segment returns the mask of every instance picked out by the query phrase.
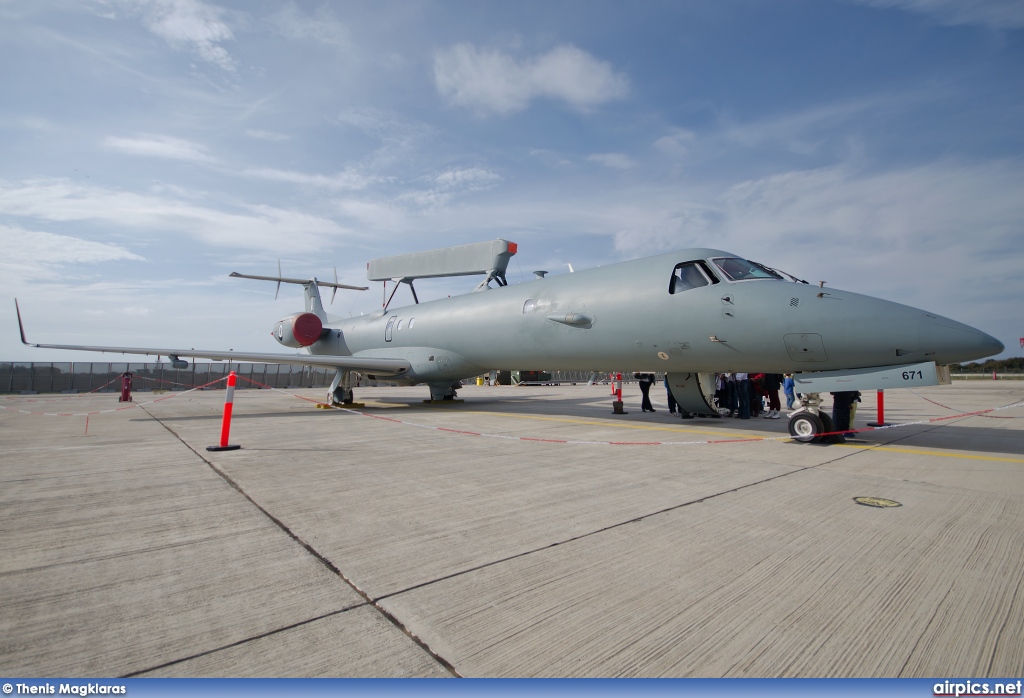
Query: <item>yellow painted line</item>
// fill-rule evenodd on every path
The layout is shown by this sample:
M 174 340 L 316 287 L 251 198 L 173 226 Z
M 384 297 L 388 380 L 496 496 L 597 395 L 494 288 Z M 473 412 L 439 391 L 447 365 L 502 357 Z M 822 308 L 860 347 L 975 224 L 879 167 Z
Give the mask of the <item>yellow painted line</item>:
M 645 425 L 617 423 L 606 421 L 596 421 L 529 415 L 524 415 L 512 413 L 481 411 L 459 411 L 464 414 L 470 414 L 509 417 L 523 419 L 605 427 L 611 426 L 617 428 L 651 431 L 665 431 L 675 433 L 689 433 L 747 439 L 758 439 L 771 438 L 764 435 L 754 435 L 741 432 L 730 432 L 703 430 L 682 427 L 662 426 L 649 426 Z
M 990 456 L 952 453 L 947 453 L 917 449 L 902 448 L 885 446 L 862 445 L 850 444 L 832 444 L 834 445 L 849 448 L 876 451 L 881 451 L 941 457 L 1016 463 L 1024 463 L 1024 459 Z
M 690 433 L 750 440 L 769 440 L 778 443 L 791 443 L 790 439 L 779 439 L 778 437 L 752 434 L 744 432 L 730 432 L 703 430 L 682 427 L 656 426 L 563 418 L 500 412 L 460 410 L 460 414 L 468 414 L 506 417 L 530 420 L 582 425 L 651 431 L 665 431 L 673 433 Z M 1024 459 L 951 453 L 875 445 L 841 444 L 831 444 L 836 446 L 867 451 L 872 450 L 940 457 L 1015 463 L 1024 463 Z M 379 407 L 389 407 L 393 405 L 381 403 Z

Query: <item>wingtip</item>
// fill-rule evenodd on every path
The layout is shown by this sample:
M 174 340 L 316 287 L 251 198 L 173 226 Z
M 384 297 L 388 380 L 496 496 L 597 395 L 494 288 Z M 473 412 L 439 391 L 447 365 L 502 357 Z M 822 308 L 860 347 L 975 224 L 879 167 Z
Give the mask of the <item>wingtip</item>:
M 15 298 L 16 313 L 19 326 L 20 337 L 21 341 L 24 345 L 31 345 L 26 338 L 22 320 L 20 313 L 20 308 L 17 299 Z

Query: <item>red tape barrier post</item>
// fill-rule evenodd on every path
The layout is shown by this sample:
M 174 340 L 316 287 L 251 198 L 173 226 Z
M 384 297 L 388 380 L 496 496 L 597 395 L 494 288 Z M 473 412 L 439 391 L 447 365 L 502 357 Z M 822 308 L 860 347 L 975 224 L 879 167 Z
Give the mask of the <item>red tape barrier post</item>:
M 629 414 L 623 410 L 622 393 L 622 374 L 618 373 L 615 380 L 612 385 L 612 394 L 614 399 L 612 404 L 613 408 L 613 414 Z
M 132 380 L 133 374 L 130 372 L 124 372 L 121 377 L 122 384 L 121 387 L 121 394 L 119 398 L 119 402 L 132 402 L 132 398 L 131 394 L 132 388 Z
M 219 446 L 207 446 L 206 451 L 217 451 L 236 450 L 242 447 L 239 445 L 228 445 L 231 419 L 233 408 L 233 400 L 237 377 L 235 372 L 231 371 L 228 376 L 220 441 Z
M 868 426 L 873 427 L 877 427 L 892 426 L 886 423 L 884 417 L 884 389 L 877 389 L 877 421 L 872 423 L 868 423 Z

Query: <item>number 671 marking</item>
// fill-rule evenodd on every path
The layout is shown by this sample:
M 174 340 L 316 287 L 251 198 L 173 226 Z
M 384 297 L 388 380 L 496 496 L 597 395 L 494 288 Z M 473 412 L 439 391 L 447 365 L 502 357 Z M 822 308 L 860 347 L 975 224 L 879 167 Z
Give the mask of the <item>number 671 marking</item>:
M 923 380 L 923 375 L 921 371 L 905 371 L 901 374 L 904 380 L 911 380 L 915 378 L 922 378 Z

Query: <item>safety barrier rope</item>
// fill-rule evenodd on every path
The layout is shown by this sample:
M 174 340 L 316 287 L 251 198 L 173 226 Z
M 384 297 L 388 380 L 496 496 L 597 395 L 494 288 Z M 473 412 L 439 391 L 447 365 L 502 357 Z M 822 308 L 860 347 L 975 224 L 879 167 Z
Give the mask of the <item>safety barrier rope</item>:
M 406 426 L 460 435 L 518 441 L 579 445 L 648 446 L 667 445 L 701 445 L 766 441 L 785 441 L 794 439 L 793 435 L 773 436 L 755 436 L 721 439 L 710 439 L 679 441 L 614 441 L 558 439 L 486 433 L 407 421 L 350 408 L 333 406 L 338 411 Z M 889 430 L 979 416 L 984 417 L 991 413 L 1024 406 L 1024 400 L 999 407 L 883 426 L 831 431 L 819 434 L 818 437 L 837 435 L 849 435 L 865 432 Z M 0 409 L 25 414 L 48 416 L 88 416 L 115 412 L 143 406 L 182 396 L 226 380 L 225 376 L 189 390 L 175 393 L 142 403 L 135 403 L 112 409 L 79 413 L 51 413 L 14 409 L 0 405 Z M 243 376 L 236 377 L 251 384 L 301 400 L 318 404 L 323 404 L 319 400 L 296 394 L 284 389 L 277 388 Z M 1015 419 L 1020 417 L 1005 417 Z
M 948 410 L 956 412 L 962 412 L 962 410 L 944 405 L 931 399 L 917 393 L 913 390 L 908 388 L 907 390 L 913 395 L 930 403 Z M 1020 416 L 1004 416 L 998 415 L 978 414 L 977 416 L 994 419 L 1020 419 L 1024 417 Z
M 344 407 L 335 407 L 341 411 L 407 426 L 463 435 L 510 440 L 578 445 L 649 446 L 666 445 L 701 445 L 750 442 L 757 441 L 786 441 L 795 439 L 792 435 L 778 436 L 757 436 L 726 439 L 712 439 L 681 441 L 610 441 L 555 439 L 495 434 L 454 429 L 402 420 Z M 1010 405 L 974 412 L 877 427 L 870 427 L 820 433 L 819 437 L 838 435 L 849 435 L 860 432 L 879 431 L 932 423 L 973 416 L 984 416 L 984 413 L 1024 406 L 1024 401 Z
M 773 437 L 756 436 L 722 439 L 712 439 L 685 441 L 606 441 L 555 439 L 486 433 L 407 421 L 350 408 L 334 406 L 336 410 L 356 415 L 407 426 L 461 435 L 510 440 L 578 445 L 650 446 L 655 445 L 695 445 L 737 443 L 760 441 L 785 441 L 794 439 L 792 435 Z M 884 426 L 826 432 L 817 436 L 849 435 L 862 432 L 879 431 L 945 421 L 974 416 L 985 416 L 990 412 L 1000 411 L 1024 406 L 1024 400 L 1011 404 L 989 409 Z M 243 380 L 305 401 L 321 404 L 321 401 L 296 394 L 239 376 Z
M 286 390 L 275 387 L 244 376 L 239 375 L 236 377 L 240 380 L 243 380 L 256 386 L 285 394 L 298 399 L 319 404 L 319 400 L 314 399 L 292 393 Z
M 144 402 L 133 402 L 116 408 L 86 412 L 61 413 L 47 412 L 39 412 L 14 408 L 0 404 L 0 409 L 15 413 L 43 416 L 68 417 L 81 416 L 90 416 L 132 409 L 183 396 L 191 392 L 202 389 L 226 380 L 226 375 L 203 385 L 195 387 L 189 390 L 174 393 Z M 34 402 L 37 400 L 27 400 L 26 402 Z M 81 397 L 77 395 L 71 397 Z
M 181 386 L 183 387 L 188 385 L 187 383 L 172 381 L 164 379 L 157 379 L 146 376 L 133 375 L 133 381 L 147 381 L 163 385 L 163 384 L 175 386 Z

